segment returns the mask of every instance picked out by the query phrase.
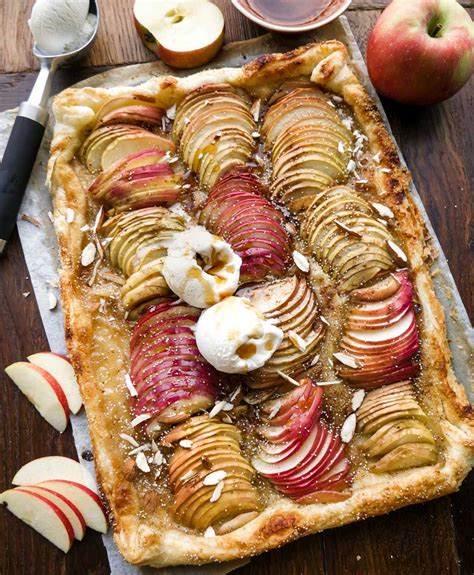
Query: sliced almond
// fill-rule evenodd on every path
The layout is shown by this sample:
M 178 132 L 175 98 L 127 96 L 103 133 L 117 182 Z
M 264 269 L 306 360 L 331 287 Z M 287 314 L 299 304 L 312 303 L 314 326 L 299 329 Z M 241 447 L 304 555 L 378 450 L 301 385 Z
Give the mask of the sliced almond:
M 292 330 L 289 330 L 287 333 L 288 337 L 293 344 L 297 349 L 303 353 L 306 351 L 307 347 L 307 343 L 299 334 Z
M 120 433 L 119 436 L 119 437 L 125 441 L 126 441 L 131 445 L 136 448 L 139 447 L 139 443 L 133 437 L 129 435 L 124 433 Z
M 325 387 L 323 386 L 339 385 L 343 383 L 341 380 L 329 380 L 327 381 L 320 381 L 314 382 L 316 385 Z
M 132 428 L 137 426 L 143 422 L 148 420 L 152 417 L 151 414 L 141 414 L 133 419 L 131 423 Z
M 335 218 L 334 222 L 336 225 L 344 231 L 359 238 L 363 237 L 360 233 L 344 224 L 344 223 L 336 219 Z
M 301 386 L 299 382 L 283 372 L 279 370 L 277 370 L 278 375 L 284 379 L 288 382 L 297 387 Z
M 104 209 L 101 205 L 96 215 L 92 229 L 92 233 L 96 235 L 97 231 L 102 224 L 105 216 Z
M 394 218 L 394 214 L 392 210 L 387 206 L 383 204 L 376 202 L 372 202 L 371 204 L 378 213 L 380 216 L 391 219 Z
M 222 480 L 217 483 L 217 484 L 210 499 L 210 502 L 213 503 L 219 500 L 223 491 L 224 487 L 224 481 Z
M 354 412 L 362 405 L 366 394 L 365 390 L 361 389 L 357 391 L 353 394 L 352 401 L 351 407 Z
M 261 99 L 256 99 L 253 103 L 251 107 L 250 112 L 256 123 L 258 123 L 260 117 L 261 103 Z
M 276 416 L 279 411 L 281 407 L 281 404 L 277 402 L 271 411 L 267 418 L 269 420 L 273 419 Z
M 179 441 L 179 446 L 185 449 L 191 449 L 193 445 L 193 443 L 191 440 L 187 439 L 182 439 L 184 440 Z
M 356 369 L 361 367 L 360 363 L 356 361 L 357 360 L 353 357 L 345 353 L 341 352 L 337 352 L 332 354 L 339 362 L 346 366 Z
M 150 471 L 150 467 L 148 463 L 147 459 L 144 453 L 140 452 L 141 453 L 138 453 L 136 458 L 135 461 L 136 465 L 139 469 L 145 473 L 151 472 Z
M 95 259 L 97 250 L 96 246 L 94 242 L 89 242 L 85 247 L 82 252 L 81 257 L 81 264 L 83 267 L 87 267 L 93 263 Z
M 216 485 L 227 477 L 227 472 L 224 470 L 217 470 L 215 471 L 210 473 L 204 477 L 203 481 L 203 485 L 207 486 L 211 486 Z
M 322 315 L 320 315 L 320 319 L 322 323 L 328 326 L 330 326 L 330 324 L 328 320 Z
M 353 172 L 356 168 L 356 163 L 351 158 L 348 163 L 346 168 L 349 173 Z
M 167 119 L 174 120 L 176 116 L 176 104 L 174 104 L 174 105 L 167 109 L 166 112 Z
M 396 243 L 391 240 L 387 240 L 387 243 L 386 241 L 388 247 L 395 256 L 404 263 L 408 263 L 408 258 L 404 252 Z
M 318 353 L 317 355 L 315 355 L 311 361 L 310 366 L 311 367 L 313 367 L 319 362 L 320 356 Z
M 57 304 L 57 298 L 54 293 L 50 292 L 48 292 L 48 308 L 49 310 L 53 310 L 56 308 Z
M 211 410 L 208 415 L 210 419 L 218 415 L 223 409 L 226 402 L 225 400 L 219 400 L 221 401 L 217 401 Z
M 126 386 L 129 392 L 132 397 L 137 397 L 138 393 L 133 383 L 129 374 L 125 374 L 124 378 Z
M 303 254 L 296 250 L 292 254 L 295 265 L 299 268 L 299 269 L 305 273 L 307 273 L 308 272 L 310 268 L 310 264 L 308 260 Z
M 353 413 L 347 417 L 342 426 L 340 434 L 341 440 L 345 443 L 349 443 L 352 439 L 354 435 L 356 427 L 357 418 L 355 413 Z
M 190 469 L 181 477 L 181 481 L 184 482 L 188 481 L 189 480 L 194 477 L 197 473 L 196 470 Z

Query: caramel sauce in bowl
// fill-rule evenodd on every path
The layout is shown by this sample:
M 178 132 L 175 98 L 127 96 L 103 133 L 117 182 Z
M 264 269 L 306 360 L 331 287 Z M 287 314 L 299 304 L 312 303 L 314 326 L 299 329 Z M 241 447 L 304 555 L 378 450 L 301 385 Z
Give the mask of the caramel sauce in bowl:
M 256 23 L 268 29 L 281 32 L 294 33 L 308 31 L 323 26 L 341 15 L 349 6 L 352 0 L 231 0 L 233 5 L 245 16 Z

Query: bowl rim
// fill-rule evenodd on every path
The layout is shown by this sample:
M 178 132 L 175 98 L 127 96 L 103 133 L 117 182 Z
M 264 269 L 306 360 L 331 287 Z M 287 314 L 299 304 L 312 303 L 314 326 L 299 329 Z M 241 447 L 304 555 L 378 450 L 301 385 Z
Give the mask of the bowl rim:
M 257 24 L 268 29 L 280 32 L 294 32 L 296 33 L 309 31 L 321 27 L 339 17 L 349 6 L 352 2 L 352 0 L 345 0 L 335 12 L 324 18 L 310 24 L 293 26 L 276 24 L 269 22 L 249 10 L 242 4 L 241 0 L 231 0 L 232 5 L 245 16 Z

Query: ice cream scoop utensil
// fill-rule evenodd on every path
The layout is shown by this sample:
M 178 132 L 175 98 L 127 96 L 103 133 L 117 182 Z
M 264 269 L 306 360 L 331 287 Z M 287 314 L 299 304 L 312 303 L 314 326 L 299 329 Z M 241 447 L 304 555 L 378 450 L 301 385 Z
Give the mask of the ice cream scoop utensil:
M 6 244 L 14 230 L 16 219 L 22 200 L 43 136 L 48 119 L 47 104 L 51 89 L 53 76 L 58 67 L 79 59 L 86 55 L 93 43 L 98 29 L 99 21 L 99 10 L 96 0 L 90 0 L 89 12 L 96 16 L 94 29 L 84 45 L 75 50 L 61 54 L 51 55 L 44 54 L 35 42 L 33 52 L 40 62 L 40 71 L 27 101 L 21 104 L 5 150 L 0 168 L 0 254 L 4 251 Z

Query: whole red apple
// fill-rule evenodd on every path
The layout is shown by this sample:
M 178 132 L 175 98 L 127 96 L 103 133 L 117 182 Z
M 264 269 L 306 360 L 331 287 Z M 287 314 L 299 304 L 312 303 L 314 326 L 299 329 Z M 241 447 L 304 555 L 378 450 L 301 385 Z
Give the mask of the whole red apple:
M 369 75 L 376 89 L 383 95 L 403 103 L 413 105 L 428 105 L 447 99 L 457 92 L 469 79 L 474 69 L 474 24 L 465 9 L 456 0 L 394 0 L 384 11 L 378 20 L 369 38 L 367 50 L 367 60 Z

